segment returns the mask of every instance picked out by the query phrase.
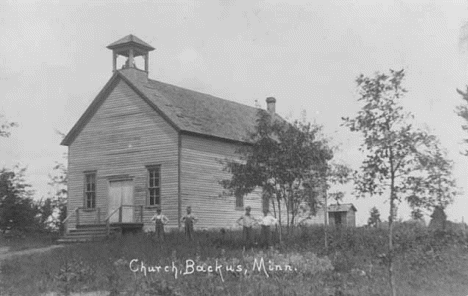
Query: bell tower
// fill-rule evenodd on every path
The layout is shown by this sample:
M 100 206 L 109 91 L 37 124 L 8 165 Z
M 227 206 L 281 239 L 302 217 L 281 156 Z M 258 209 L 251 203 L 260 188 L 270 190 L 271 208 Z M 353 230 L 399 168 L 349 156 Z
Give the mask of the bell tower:
M 152 46 L 135 36 L 130 34 L 107 46 L 108 49 L 112 50 L 113 54 L 112 56 L 113 64 L 113 72 L 117 71 L 117 62 L 118 56 L 123 56 L 127 58 L 126 62 L 122 67 L 122 69 L 134 69 L 146 72 L 148 75 L 149 67 L 149 52 L 155 50 Z M 135 58 L 140 56 L 144 58 L 144 70 L 137 68 L 135 62 Z

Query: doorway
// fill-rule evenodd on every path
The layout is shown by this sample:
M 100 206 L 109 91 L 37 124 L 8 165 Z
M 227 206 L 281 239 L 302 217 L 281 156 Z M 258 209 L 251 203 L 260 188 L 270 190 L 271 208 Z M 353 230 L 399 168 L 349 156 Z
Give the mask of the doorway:
M 132 223 L 134 211 L 133 206 L 133 180 L 121 180 L 119 181 L 109 181 L 109 199 L 108 214 L 110 214 L 122 205 L 131 207 L 122 207 L 122 223 Z M 112 223 L 119 222 L 119 213 L 118 211 L 112 215 L 108 221 Z

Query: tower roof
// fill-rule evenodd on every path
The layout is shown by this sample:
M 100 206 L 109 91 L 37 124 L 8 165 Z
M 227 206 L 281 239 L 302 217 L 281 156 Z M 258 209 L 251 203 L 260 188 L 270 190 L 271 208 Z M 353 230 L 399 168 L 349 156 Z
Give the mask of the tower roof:
M 151 51 L 155 49 L 155 48 L 150 45 L 139 38 L 131 34 L 130 34 L 114 42 L 107 46 L 108 49 L 113 49 L 111 50 L 117 49 L 120 47 L 130 45 L 135 45 L 148 51 Z

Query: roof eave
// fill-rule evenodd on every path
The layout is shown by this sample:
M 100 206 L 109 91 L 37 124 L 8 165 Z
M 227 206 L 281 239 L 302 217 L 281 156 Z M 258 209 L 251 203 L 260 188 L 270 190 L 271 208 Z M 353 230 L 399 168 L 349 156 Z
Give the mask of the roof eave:
M 142 44 L 131 41 L 129 42 L 128 42 L 116 45 L 110 45 L 105 48 L 107 48 L 111 50 L 114 50 L 119 48 L 124 47 L 128 45 L 133 45 L 137 47 L 139 47 L 148 51 L 152 51 L 156 49 L 154 47 L 150 47 Z
M 178 132 L 182 131 L 181 130 L 179 126 L 173 121 L 163 112 L 139 89 L 137 85 L 136 85 L 129 79 L 123 74 L 118 71 L 116 71 L 123 81 L 125 81 L 138 95 L 162 117 Z
M 240 144 L 248 145 L 252 145 L 253 144 L 247 141 L 240 140 L 229 138 L 219 136 L 208 134 L 201 133 L 193 131 L 185 130 L 181 130 L 180 132 L 181 134 L 190 135 L 206 138 L 220 140 L 226 142 Z
M 88 117 L 93 115 L 94 111 L 96 110 L 102 99 L 107 93 L 111 88 L 111 87 L 116 81 L 119 76 L 117 70 L 103 88 L 94 99 L 79 119 L 68 133 L 63 139 L 60 144 L 64 146 L 70 146 L 83 127 L 87 122 Z
M 132 81 L 118 71 L 115 71 L 113 76 L 109 80 L 104 87 L 98 94 L 77 122 L 61 142 L 60 145 L 66 146 L 70 146 L 89 119 L 97 109 L 105 96 L 106 97 L 112 86 L 118 79 L 122 79 L 126 83 L 147 103 L 173 127 L 178 133 L 213 139 L 231 143 L 247 145 L 251 145 L 251 142 L 229 138 L 208 134 L 187 130 L 183 130 L 153 103 L 151 101 Z

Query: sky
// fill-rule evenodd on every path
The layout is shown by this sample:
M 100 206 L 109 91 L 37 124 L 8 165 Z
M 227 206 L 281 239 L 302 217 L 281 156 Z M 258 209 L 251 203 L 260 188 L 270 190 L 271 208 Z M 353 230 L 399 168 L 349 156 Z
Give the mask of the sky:
M 453 222 L 468 218 L 468 157 L 461 155 L 463 138 L 468 137 L 461 129 L 463 122 L 453 111 L 462 101 L 455 89 L 464 89 L 468 82 L 468 44 L 460 43 L 461 27 L 468 19 L 468 1 L 260 1 L 99 1 L 69 1 L 64 4 L 57 1 L 1 1 L 0 9 L 0 111 L 7 119 L 18 123 L 10 138 L 0 138 L 0 167 L 13 167 L 16 163 L 27 167 L 27 179 L 36 191 L 35 198 L 47 196 L 49 176 L 56 162 L 65 162 L 66 147 L 60 146 L 61 134 L 68 132 L 112 75 L 112 53 L 105 46 L 129 34 L 134 34 L 157 49 L 150 54 L 149 78 L 206 93 L 251 106 L 258 104 L 265 108 L 265 97 L 272 96 L 277 98 L 276 112 L 288 119 L 298 119 L 304 111 L 308 120 L 323 125 L 326 135 L 341 147 L 335 158 L 358 170 L 362 157 L 358 150 L 361 139 L 342 126 L 342 117 L 353 117 L 359 109 L 355 78 L 360 74 L 371 76 L 375 73 L 404 68 L 406 73 L 405 86 L 408 92 L 403 102 L 406 109 L 415 115 L 417 126 L 430 128 L 441 140 L 454 164 L 454 173 L 462 193 L 446 211 Z M 350 188 L 343 202 L 352 202 L 357 208 L 358 225 L 365 223 L 373 206 L 377 206 L 385 220 L 388 215 L 388 206 L 383 197 L 355 198 Z M 399 214 L 402 219 L 408 219 L 408 210 L 403 205 Z

